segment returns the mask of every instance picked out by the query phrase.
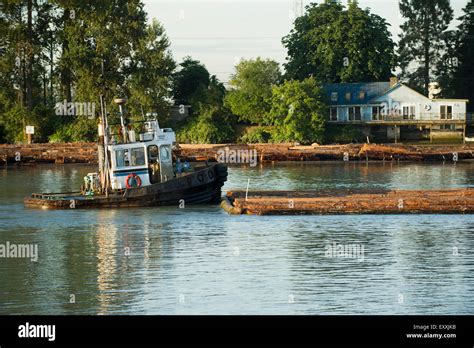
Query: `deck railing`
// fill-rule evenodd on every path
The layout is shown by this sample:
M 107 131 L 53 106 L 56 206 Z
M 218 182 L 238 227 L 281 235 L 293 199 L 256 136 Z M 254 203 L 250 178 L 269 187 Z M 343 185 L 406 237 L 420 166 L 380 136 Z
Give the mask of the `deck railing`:
M 355 123 L 378 122 L 409 122 L 407 123 L 428 122 L 443 123 L 445 120 L 447 124 L 453 121 L 474 121 L 474 114 L 458 113 L 453 113 L 451 114 L 420 114 L 419 116 L 411 115 L 387 114 L 389 115 L 372 115 L 370 120 L 359 119 L 355 120 L 331 120 L 328 122 L 340 122 Z

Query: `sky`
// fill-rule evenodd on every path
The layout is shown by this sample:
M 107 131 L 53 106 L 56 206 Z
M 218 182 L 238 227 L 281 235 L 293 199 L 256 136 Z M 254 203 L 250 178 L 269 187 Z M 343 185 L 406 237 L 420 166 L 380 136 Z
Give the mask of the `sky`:
M 286 57 L 286 51 L 281 42 L 282 38 L 290 32 L 295 15 L 298 11 L 297 3 L 302 1 L 304 6 L 311 2 L 322 3 L 324 0 L 169 0 L 144 0 L 145 8 L 150 20 L 156 18 L 162 23 L 171 42 L 171 51 L 176 61 L 181 62 L 184 56 L 189 56 L 202 62 L 212 75 L 216 75 L 223 82 L 228 82 L 236 64 L 242 59 L 247 59 L 259 57 L 274 59 L 283 65 Z M 373 13 L 385 18 L 390 25 L 390 29 L 394 42 L 398 41 L 399 27 L 403 21 L 398 9 L 398 0 L 359 0 L 359 7 L 364 8 L 370 8 Z M 459 17 L 468 0 L 451 0 L 455 18 Z M 450 26 L 457 27 L 458 21 L 454 20 Z

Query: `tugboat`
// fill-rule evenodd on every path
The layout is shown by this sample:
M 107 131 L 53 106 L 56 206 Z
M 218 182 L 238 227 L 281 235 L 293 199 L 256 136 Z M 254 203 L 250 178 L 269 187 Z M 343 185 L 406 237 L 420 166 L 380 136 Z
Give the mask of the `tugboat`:
M 127 124 L 123 112 L 124 99 L 115 99 L 114 102 L 119 106 L 120 122 L 117 133 L 113 134 L 114 125 L 108 125 L 106 107 L 101 94 L 101 122 L 98 127 L 99 135 L 98 155 L 99 169 L 98 173 L 89 173 L 84 179 L 84 184 L 79 192 L 63 193 L 34 193 L 24 199 L 24 203 L 26 207 L 49 209 L 113 208 L 169 205 L 182 206 L 190 204 L 218 204 L 221 200 L 221 189 L 227 179 L 227 167 L 223 164 L 204 161 L 180 159 L 175 134 L 172 129 L 160 127 L 155 114 L 148 115 L 147 119 L 135 123 L 139 123 L 139 136 L 136 140 L 136 132 L 131 122 Z

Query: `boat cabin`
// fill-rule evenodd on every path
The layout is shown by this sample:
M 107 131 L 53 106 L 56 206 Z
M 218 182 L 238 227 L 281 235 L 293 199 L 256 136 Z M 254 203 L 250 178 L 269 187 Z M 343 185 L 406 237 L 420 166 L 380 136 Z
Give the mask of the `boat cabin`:
M 139 140 L 136 142 L 134 130 L 128 130 L 126 136 L 130 141 L 125 143 L 108 145 L 110 163 L 110 181 L 112 189 L 117 190 L 135 187 L 141 187 L 167 181 L 174 177 L 172 150 L 176 142 L 175 134 L 170 128 L 161 129 L 157 120 L 144 122 L 144 132 L 139 135 Z

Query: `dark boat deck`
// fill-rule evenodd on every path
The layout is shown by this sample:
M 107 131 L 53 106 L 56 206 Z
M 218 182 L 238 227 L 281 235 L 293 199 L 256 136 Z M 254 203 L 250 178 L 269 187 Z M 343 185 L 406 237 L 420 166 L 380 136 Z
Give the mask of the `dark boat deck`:
M 178 205 L 182 200 L 186 204 L 194 204 L 219 203 L 221 198 L 221 189 L 227 179 L 227 167 L 221 164 L 210 164 L 186 175 L 180 176 L 164 182 L 136 188 L 126 189 L 119 191 L 115 191 L 106 196 L 105 194 L 88 196 L 83 195 L 79 192 L 59 193 L 35 193 L 25 198 L 24 202 L 25 206 L 32 208 L 53 209 L 76 209 L 99 208 L 114 208 L 148 206 L 173 205 Z

